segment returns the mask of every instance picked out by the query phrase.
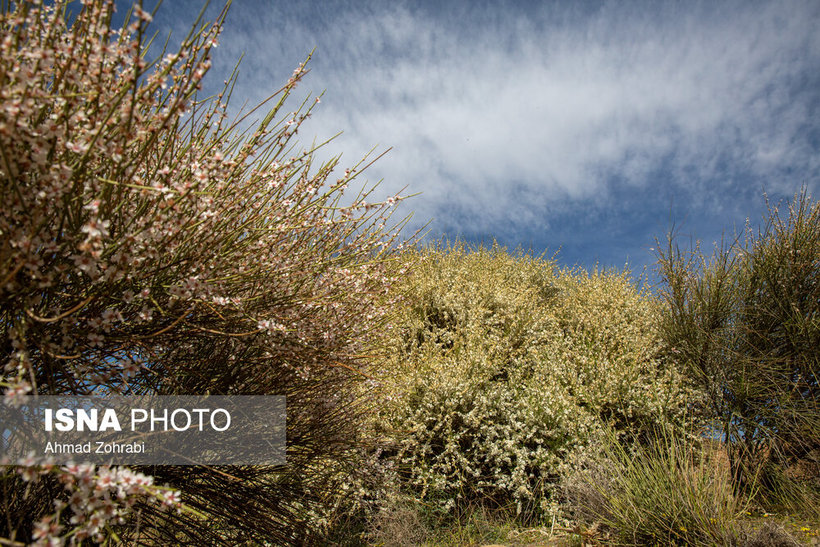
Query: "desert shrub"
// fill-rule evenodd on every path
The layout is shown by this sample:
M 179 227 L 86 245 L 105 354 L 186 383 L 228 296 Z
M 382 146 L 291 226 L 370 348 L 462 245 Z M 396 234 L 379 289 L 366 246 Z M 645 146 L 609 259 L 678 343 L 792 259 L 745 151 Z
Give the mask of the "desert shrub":
M 680 422 L 689 393 L 678 374 L 663 361 L 661 344 L 654 326 L 658 310 L 651 298 L 637 290 L 624 273 L 613 272 L 557 271 L 552 262 L 524 253 L 511 254 L 501 247 L 469 249 L 462 244 L 419 250 L 406 256 L 415 266 L 399 288 L 404 296 L 387 342 L 392 351 L 381 380 L 386 398 L 376 426 L 394 448 L 386 453 L 395 463 L 396 479 L 407 492 L 441 514 L 456 514 L 479 503 L 491 508 L 508 507 L 524 521 L 555 510 L 554 485 L 567 465 L 567 457 L 589 445 L 604 424 L 639 430 L 643 423 L 661 418 Z
M 789 203 L 787 218 L 771 205 L 763 226 L 756 230 L 748 226 L 745 234 L 707 257 L 697 247 L 689 252 L 681 251 L 671 234 L 658 260 L 666 283 L 662 293 L 666 305 L 662 327 L 664 339 L 674 350 L 674 357 L 708 395 L 709 410 L 729 447 L 735 485 L 741 488 L 761 467 L 764 473 L 762 486 L 777 490 L 778 469 L 820 453 L 820 313 L 820 206 L 804 192 Z
M 769 521 L 763 524 L 758 530 L 747 532 L 746 539 L 740 544 L 744 547 L 798 547 L 803 545 L 793 537 L 783 526 L 773 522 Z
M 209 66 L 225 12 L 212 26 L 197 23 L 178 48 L 150 62 L 147 36 L 151 15 L 136 6 L 120 30 L 110 28 L 113 2 L 87 1 L 70 16 L 65 2 L 24 1 L 0 11 L 0 344 L 5 369 L 0 381 L 7 403 L 29 394 L 142 393 L 173 394 L 278 394 L 288 396 L 287 466 L 242 468 L 156 467 L 139 472 L 125 468 L 59 467 L 32 459 L 4 469 L 0 534 L 15 541 L 107 539 L 159 544 L 237 544 L 245 541 L 295 543 L 316 532 L 338 490 L 338 473 L 356 452 L 364 354 L 391 305 L 384 260 L 393 253 L 396 230 L 383 228 L 396 196 L 383 203 L 366 204 L 367 190 L 350 200 L 342 195 L 361 170 L 356 166 L 334 181 L 335 160 L 315 166 L 314 148 L 300 149 L 294 135 L 318 101 L 305 101 L 295 113 L 281 111 L 306 69 L 302 64 L 271 100 L 262 121 L 228 120 L 226 112 L 233 80 L 217 96 L 199 100 L 196 93 Z
M 563 481 L 563 490 L 576 518 L 590 524 L 597 523 L 614 544 L 625 545 L 740 545 L 745 534 L 739 526 L 740 517 L 745 508 L 743 501 L 734 495 L 729 469 L 716 464 L 706 451 L 679 433 L 659 427 L 651 441 L 639 444 L 627 442 L 612 429 L 607 430 L 594 454 L 588 454 L 581 466 Z

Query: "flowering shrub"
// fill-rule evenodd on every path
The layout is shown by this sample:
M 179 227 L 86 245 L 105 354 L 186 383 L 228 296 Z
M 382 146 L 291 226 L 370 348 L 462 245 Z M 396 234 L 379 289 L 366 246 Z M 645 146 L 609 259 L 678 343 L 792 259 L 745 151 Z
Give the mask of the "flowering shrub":
M 209 543 L 250 539 L 289 542 L 314 525 L 335 484 L 330 463 L 346 458 L 357 438 L 353 387 L 362 377 L 362 356 L 392 303 L 384 264 L 401 224 L 389 231 L 383 227 L 399 197 L 369 205 L 367 191 L 347 202 L 343 192 L 362 170 L 360 164 L 334 179 L 336 160 L 315 166 L 314 149 L 300 149 L 293 137 L 318 101 L 305 101 L 299 111 L 283 114 L 284 103 L 307 70 L 301 64 L 273 98 L 273 106 L 254 129 L 244 131 L 246 119 L 229 121 L 226 106 L 232 81 L 215 97 L 200 102 L 195 95 L 210 64 L 210 50 L 216 46 L 224 14 L 211 26 L 195 27 L 177 51 L 149 62 L 146 37 L 151 15 L 136 5 L 121 29 L 110 29 L 113 2 L 87 1 L 68 24 L 65 4 L 28 1 L 2 10 L 0 52 L 0 333 L 4 371 L 0 382 L 6 402 L 14 403 L 27 394 L 143 393 L 178 394 L 283 394 L 288 396 L 288 466 L 283 469 L 245 468 L 223 472 L 192 467 L 152 469 L 153 481 L 125 469 L 96 470 L 80 466 L 53 467 L 42 461 L 20 461 L 1 477 L 18 496 L 6 497 L 0 533 L 16 541 L 77 542 L 86 536 L 136 541 Z M 181 512 L 159 510 L 150 499 L 183 503 Z
M 397 476 L 410 493 L 443 512 L 453 512 L 477 502 L 501 507 L 511 504 L 522 519 L 537 517 L 556 510 L 558 500 L 552 496 L 557 478 L 567 469 L 570 455 L 581 451 L 598 437 L 605 422 L 621 430 L 638 430 L 655 419 L 681 422 L 690 393 L 679 374 L 662 359 L 663 349 L 654 326 L 658 312 L 657 303 L 634 287 L 625 274 L 614 272 L 557 271 L 551 262 L 524 254 L 511 255 L 501 248 L 467 250 L 462 244 L 447 248 L 420 251 L 411 258 L 417 266 L 401 288 L 407 292 L 394 333 L 389 340 L 394 354 L 383 380 L 387 400 L 376 428 L 393 442 Z
M 44 484 L 38 484 L 41 478 L 63 486 L 70 494 L 69 498 L 49 496 L 53 509 L 34 522 L 31 537 L 34 545 L 61 545 L 66 538 L 75 544 L 87 539 L 100 543 L 105 541 L 113 526 L 122 525 L 134 505 L 145 502 L 154 503 L 160 511 L 174 510 L 181 511 L 180 491 L 154 485 L 153 478 L 125 467 L 112 468 L 105 466 L 99 468 L 88 464 L 70 464 L 60 467 L 48 464 L 37 466 L 35 459 L 31 458 L 27 461 L 21 461 L 17 469 L 21 479 L 30 487 L 34 486 L 32 493 L 45 493 L 41 488 Z M 10 517 L 21 509 L 12 503 L 7 502 L 6 509 Z M 69 513 L 71 518 L 64 518 L 64 513 Z

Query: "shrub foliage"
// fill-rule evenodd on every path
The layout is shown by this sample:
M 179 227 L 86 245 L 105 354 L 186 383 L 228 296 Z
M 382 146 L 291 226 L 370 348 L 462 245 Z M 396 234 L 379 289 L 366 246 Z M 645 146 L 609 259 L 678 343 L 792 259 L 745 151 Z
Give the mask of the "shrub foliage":
M 212 25 L 196 24 L 177 50 L 149 61 L 149 14 L 136 6 L 120 30 L 110 28 L 113 2 L 85 1 L 79 12 L 68 16 L 66 3 L 25 1 L 0 11 L 0 334 L 4 371 L 1 381 L 7 403 L 29 394 L 143 393 L 176 394 L 281 394 L 289 396 L 287 467 L 210 470 L 199 468 L 154 468 L 145 472 L 80 466 L 57 467 L 32 459 L 4 471 L 2 535 L 15 541 L 102 540 L 111 537 L 137 542 L 209 544 L 250 540 L 289 543 L 314 529 L 328 498 L 336 492 L 334 465 L 346 461 L 357 438 L 358 407 L 351 388 L 361 379 L 362 358 L 390 304 L 384 265 L 397 232 L 382 228 L 397 197 L 375 204 L 365 203 L 366 191 L 351 199 L 341 197 L 362 164 L 335 178 L 336 159 L 316 166 L 313 149 L 300 149 L 293 137 L 318 101 L 305 101 L 297 111 L 285 114 L 282 107 L 306 71 L 303 64 L 270 100 L 266 116 L 248 130 L 248 119 L 228 120 L 226 107 L 233 81 L 219 95 L 200 100 L 197 95 L 225 14 Z
M 708 259 L 698 248 L 689 253 L 682 251 L 671 236 L 660 258 L 661 271 L 666 284 L 662 294 L 667 306 L 662 325 L 664 338 L 674 350 L 676 358 L 708 395 L 709 411 L 728 445 L 736 486 L 743 486 L 761 465 L 783 466 L 806 457 L 820 457 L 820 274 L 820 205 L 803 192 L 789 204 L 787 215 L 783 217 L 778 208 L 770 206 L 768 217 L 760 229 L 747 228 L 745 236 L 718 250 Z M 779 473 L 773 470 L 763 478 L 774 480 Z
M 613 272 L 557 271 L 550 261 L 523 253 L 509 254 L 500 247 L 470 249 L 460 244 L 410 253 L 414 271 L 402 284 L 404 298 L 387 342 L 392 354 L 383 383 L 387 399 L 379 416 L 383 435 L 392 441 L 397 474 L 406 490 L 445 514 L 476 503 L 513 508 L 525 521 L 554 509 L 553 488 L 570 454 L 582 450 L 600 433 L 602 424 L 637 430 L 662 417 L 679 423 L 691 394 L 680 375 L 666 363 L 655 323 L 659 310 L 652 298 L 637 291 L 626 274 Z

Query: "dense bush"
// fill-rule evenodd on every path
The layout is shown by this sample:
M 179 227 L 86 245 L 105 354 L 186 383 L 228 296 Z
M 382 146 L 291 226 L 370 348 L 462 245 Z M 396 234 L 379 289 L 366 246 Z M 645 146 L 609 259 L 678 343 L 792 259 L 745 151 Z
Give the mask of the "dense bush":
M 292 543 L 313 532 L 338 489 L 336 472 L 350 457 L 357 441 L 359 407 L 352 388 L 361 381 L 362 359 L 390 305 L 383 259 L 390 254 L 395 233 L 382 228 L 396 197 L 375 205 L 365 203 L 366 193 L 346 202 L 341 194 L 359 173 L 355 167 L 334 181 L 335 160 L 314 166 L 314 149 L 299 149 L 293 137 L 316 103 L 306 100 L 297 112 L 283 114 L 284 103 L 306 71 L 302 65 L 273 97 L 268 114 L 253 129 L 247 120 L 228 121 L 226 104 L 232 82 L 218 96 L 198 101 L 197 94 L 221 25 L 196 26 L 178 49 L 150 63 L 147 35 L 151 15 L 136 6 L 122 29 L 110 29 L 113 2 L 85 1 L 79 12 L 68 16 L 66 4 L 28 1 L 4 7 L 0 13 L 0 343 L 5 370 L 0 380 L 7 403 L 29 394 L 84 394 L 90 391 L 173 394 L 283 394 L 288 396 L 288 465 L 280 468 L 205 469 L 196 467 L 152 468 L 153 478 L 124 469 L 45 465 L 39 460 L 23 461 L 1 473 L 4 493 L 0 535 L 19 541 L 117 537 L 132 542 L 214 544 L 246 541 Z
M 709 411 L 728 446 L 736 486 L 741 487 L 764 466 L 763 485 L 776 491 L 785 467 L 801 459 L 820 458 L 820 272 L 820 205 L 803 192 L 789 204 L 787 217 L 782 216 L 777 208 L 771 206 L 763 227 L 757 230 L 748 227 L 744 236 L 718 250 L 709 259 L 697 248 L 688 253 L 680 250 L 671 234 L 660 256 L 661 271 L 666 283 L 662 295 L 667 305 L 662 324 L 664 340 L 673 348 L 675 358 L 708 394 Z
M 413 272 L 399 287 L 405 297 L 387 341 L 392 356 L 381 379 L 386 396 L 377 425 L 394 447 L 388 454 L 404 490 L 442 513 L 456 511 L 478 503 L 493 507 L 508 506 L 524 520 L 541 516 L 555 508 L 554 485 L 567 466 L 568 456 L 584 449 L 601 432 L 602 424 L 638 431 L 660 418 L 679 424 L 693 396 L 678 373 L 667 365 L 655 325 L 659 310 L 653 299 L 637 290 L 626 274 L 614 272 L 557 271 L 550 261 L 523 253 L 509 254 L 501 247 L 470 249 L 458 244 L 450 247 L 420 250 L 405 257 L 414 263 Z

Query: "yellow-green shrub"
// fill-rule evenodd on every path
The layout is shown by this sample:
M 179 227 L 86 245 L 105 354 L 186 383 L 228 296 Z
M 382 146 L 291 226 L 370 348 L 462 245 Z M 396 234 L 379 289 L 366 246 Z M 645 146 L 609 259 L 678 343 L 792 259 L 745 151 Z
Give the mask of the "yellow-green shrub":
M 658 310 L 655 301 L 632 285 L 627 274 L 612 271 L 588 273 L 581 269 L 557 271 L 552 262 L 523 253 L 510 254 L 500 247 L 471 249 L 458 244 L 410 253 L 407 259 L 413 261 L 412 274 L 403 281 L 405 298 L 387 340 L 392 356 L 381 379 L 387 399 L 379 415 L 379 431 L 394 443 L 392 453 L 403 488 L 436 508 L 447 512 L 476 502 L 505 506 L 512 503 L 523 518 L 536 517 L 550 509 L 552 488 L 571 454 L 583 449 L 598 436 L 604 421 L 622 430 L 660 419 L 681 421 L 686 400 L 691 396 L 677 372 L 666 365 L 655 326 Z

